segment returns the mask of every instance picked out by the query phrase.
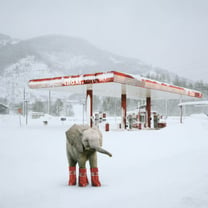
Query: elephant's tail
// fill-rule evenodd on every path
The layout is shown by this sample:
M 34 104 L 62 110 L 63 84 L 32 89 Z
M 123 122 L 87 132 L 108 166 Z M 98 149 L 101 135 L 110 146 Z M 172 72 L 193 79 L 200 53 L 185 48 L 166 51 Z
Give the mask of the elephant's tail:
M 94 149 L 98 152 L 105 154 L 111 157 L 112 157 L 112 154 L 106 150 L 100 147 L 93 147 L 93 149 Z

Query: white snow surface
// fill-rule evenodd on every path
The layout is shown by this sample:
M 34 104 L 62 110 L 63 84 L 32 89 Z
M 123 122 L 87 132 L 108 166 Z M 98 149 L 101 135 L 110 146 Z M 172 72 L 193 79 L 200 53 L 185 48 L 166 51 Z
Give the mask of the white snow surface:
M 138 208 L 208 208 L 208 117 L 204 115 L 194 115 L 185 118 L 183 124 L 179 124 L 179 117 L 171 117 L 167 119 L 168 127 L 160 130 L 136 130 L 129 131 L 113 130 L 106 132 L 102 129 L 104 140 L 102 146 L 113 154 L 112 158 L 102 154 L 98 154 L 99 170 L 99 174 L 102 187 L 93 187 L 90 185 L 86 187 L 68 186 L 68 167 L 65 150 L 65 131 L 74 123 L 79 122 L 73 118 L 61 123 L 60 118 L 48 117 L 49 125 L 43 125 L 43 119 L 29 119 L 27 127 L 25 124 L 25 120 L 21 117 L 21 128 L 18 116 L 6 115 L 8 116 L 0 116 L 0 169 L 0 207 L 3 208 L 48 208 L 83 207 L 88 208 L 97 207 L 101 208 L 112 207 L 127 208 L 125 207 Z M 90 180 L 89 166 L 88 164 L 88 177 Z M 110 123 L 110 127 L 114 125 Z

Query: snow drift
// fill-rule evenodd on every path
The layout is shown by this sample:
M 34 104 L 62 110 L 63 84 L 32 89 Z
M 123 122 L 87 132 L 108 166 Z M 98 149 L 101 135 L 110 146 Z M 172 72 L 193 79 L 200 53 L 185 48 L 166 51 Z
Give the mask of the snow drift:
M 68 174 L 68 170 L 65 149 L 65 131 L 74 121 L 61 122 L 59 119 L 51 118 L 48 125 L 44 125 L 40 119 L 30 120 L 28 126 L 23 125 L 20 127 L 18 117 L 14 116 L 1 116 L 0 121 L 0 128 L 1 132 L 0 141 L 0 162 L 1 166 L 0 177 L 0 207 L 4 208 L 17 207 L 44 208 L 48 207 L 53 208 L 59 207 L 63 208 L 68 207 L 91 207 L 95 204 L 99 204 L 99 208 L 110 207 L 153 208 L 157 207 L 162 208 L 173 208 L 208 207 L 208 134 L 208 117 L 204 115 L 194 115 L 185 119 L 183 124 L 179 124 L 179 118 L 168 118 L 168 128 L 155 131 L 151 130 L 137 131 L 121 131 L 115 130 L 108 132 L 103 132 L 104 141 L 104 146 L 114 154 L 111 160 L 100 154 L 99 155 L 100 180 L 102 181 L 102 186 L 98 188 L 89 186 L 84 188 L 67 186 Z

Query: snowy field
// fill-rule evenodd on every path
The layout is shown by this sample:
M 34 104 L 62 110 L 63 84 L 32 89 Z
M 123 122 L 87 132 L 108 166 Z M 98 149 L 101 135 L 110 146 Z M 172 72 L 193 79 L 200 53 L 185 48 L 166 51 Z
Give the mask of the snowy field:
M 94 207 L 105 208 L 109 207 L 132 208 L 208 208 L 208 117 L 204 115 L 193 115 L 184 119 L 184 124 L 179 124 L 179 118 L 168 118 L 168 127 L 160 130 L 128 131 L 123 131 L 115 130 L 108 132 L 103 131 L 104 140 L 103 147 L 113 153 L 113 158 L 100 154 L 98 156 L 100 180 L 103 186 L 99 187 L 91 187 L 91 185 L 83 188 L 77 186 L 73 187 L 67 186 L 68 178 L 68 167 L 65 152 L 65 132 L 74 121 L 67 121 L 64 123 L 57 119 L 51 118 L 48 125 L 44 126 L 41 119 L 29 120 L 27 127 L 22 119 L 22 127 L 20 127 L 19 116 L 0 116 L 0 208 L 59 208 L 80 207 L 90 208 Z M 88 179 L 90 177 L 88 169 Z

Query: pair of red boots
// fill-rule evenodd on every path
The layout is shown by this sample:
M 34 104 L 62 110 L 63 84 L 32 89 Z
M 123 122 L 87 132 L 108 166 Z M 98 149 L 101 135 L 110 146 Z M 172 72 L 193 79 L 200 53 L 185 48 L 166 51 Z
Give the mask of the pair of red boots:
M 89 183 L 88 181 L 86 168 L 79 168 L 79 186 L 84 187 L 88 185 Z M 92 186 L 101 186 L 101 184 L 99 180 L 98 172 L 98 168 L 92 168 L 90 169 L 91 173 L 91 180 Z M 74 185 L 76 185 L 76 167 L 69 167 L 69 180 L 68 184 L 69 186 Z

